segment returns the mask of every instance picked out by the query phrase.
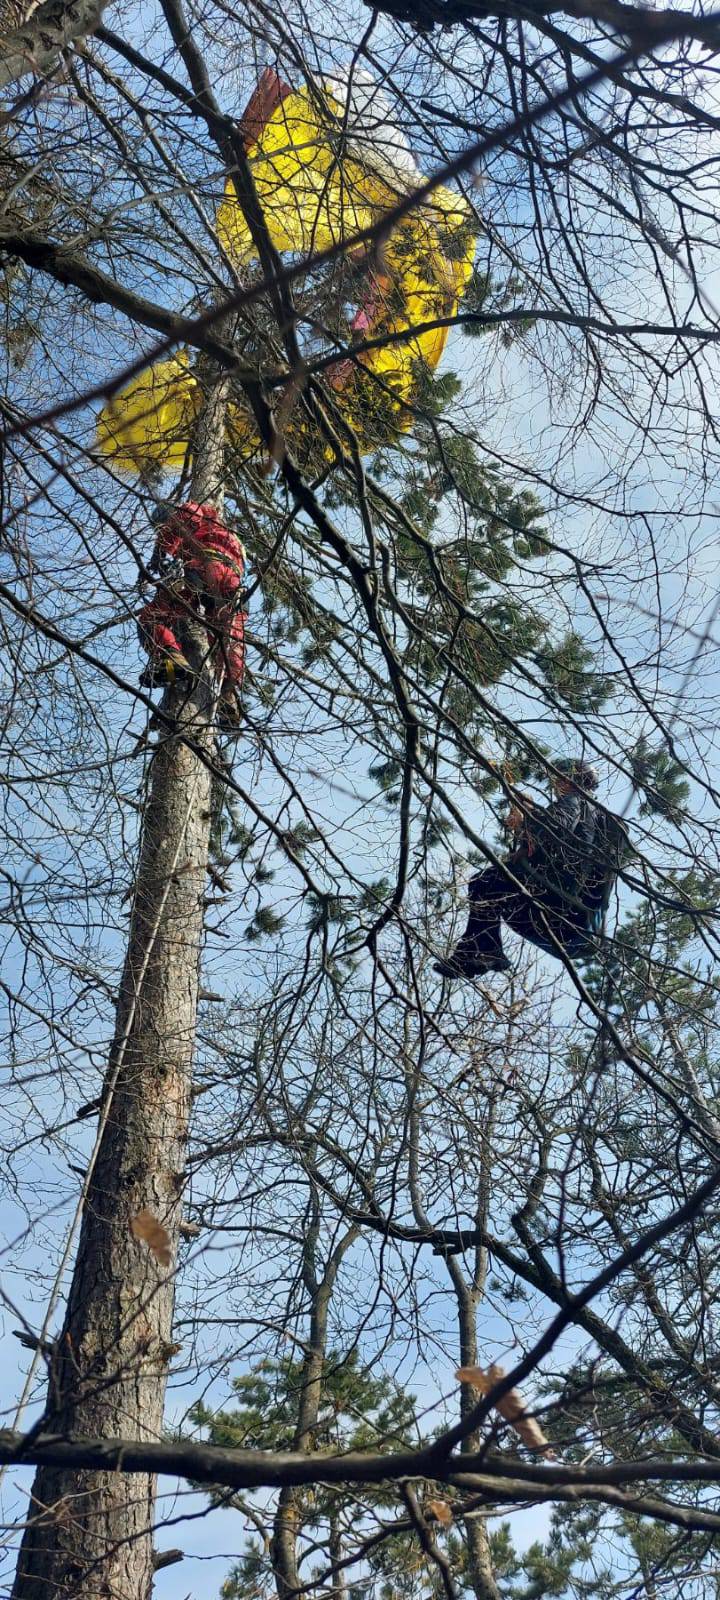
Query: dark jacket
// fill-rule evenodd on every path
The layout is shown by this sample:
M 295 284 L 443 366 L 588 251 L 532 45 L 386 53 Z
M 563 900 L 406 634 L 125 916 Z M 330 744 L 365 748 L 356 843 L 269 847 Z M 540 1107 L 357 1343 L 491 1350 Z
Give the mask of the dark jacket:
M 582 903 L 582 892 L 592 866 L 593 847 L 596 833 L 596 812 L 590 800 L 584 795 L 571 791 L 541 810 L 533 810 L 524 827 L 510 861 L 529 886 L 546 889 L 563 898 Z

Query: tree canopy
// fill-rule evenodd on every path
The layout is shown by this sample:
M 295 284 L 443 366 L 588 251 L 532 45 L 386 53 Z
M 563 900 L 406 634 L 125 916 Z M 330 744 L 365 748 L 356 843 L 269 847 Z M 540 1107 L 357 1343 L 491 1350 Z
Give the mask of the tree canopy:
M 623 1600 L 717 1596 L 719 1066 L 717 1047 L 717 247 L 718 18 L 701 7 L 650 10 L 616 0 L 521 4 L 500 0 L 239 8 L 220 0 L 83 9 L 54 3 L 12 14 L 0 60 L 2 463 L 4 1086 L 0 1124 L 4 1233 L 6 1584 L 18 1600 L 102 1593 L 147 1600 L 150 1570 L 126 1554 L 149 1540 L 154 1593 L 227 1596 Z M 543 806 L 564 757 L 593 762 L 600 808 L 624 818 L 632 841 L 593 960 L 547 958 L 510 937 L 511 975 L 448 985 L 432 969 L 463 923 L 469 875 L 506 853 L 508 804 L 517 790 Z M 155 561 L 158 530 L 174 505 L 211 498 L 245 547 L 246 673 L 233 722 L 217 724 L 198 693 L 145 681 L 136 621 L 151 592 L 175 592 Z M 38 1530 L 65 1552 L 62 1580 L 16 1565 Z M 200 636 L 182 599 L 205 699 L 221 628 L 209 614 Z M 108 1311 L 91 1360 L 73 1343 L 85 1293 Z M 121 1478 L 129 1489 L 107 1523 L 93 1509 Z M 26 1466 L 40 1470 L 29 1508 Z

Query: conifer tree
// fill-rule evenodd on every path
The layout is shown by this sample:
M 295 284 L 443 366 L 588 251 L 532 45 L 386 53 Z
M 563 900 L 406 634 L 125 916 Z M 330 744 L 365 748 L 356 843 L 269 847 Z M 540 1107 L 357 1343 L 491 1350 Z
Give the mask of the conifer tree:
M 601 5 L 519 17 L 500 4 L 447 37 L 343 6 L 326 13 L 164 1 L 153 16 L 106 17 L 92 36 L 57 57 L 2 111 L 3 512 L 0 589 L 7 659 L 3 804 L 10 1024 L 1 1145 L 10 1207 L 24 1185 L 13 1263 L 28 1243 L 34 1295 L 16 1313 L 49 1382 L 31 1433 L 0 1440 L 2 1458 L 39 1465 L 29 1510 L 19 1511 L 15 1600 L 147 1600 L 162 1555 L 153 1549 L 157 1480 L 126 1453 L 153 1443 L 172 1472 L 188 1467 L 190 1418 L 163 1433 L 165 1384 L 174 1361 L 195 1432 L 265 1441 L 273 1460 L 245 1504 L 264 1531 L 268 1484 L 276 1484 L 269 1549 L 246 1550 L 229 1589 L 296 1595 L 301 1575 L 337 1595 L 520 1597 L 623 1592 L 624 1572 L 604 1559 L 609 1538 L 645 1590 L 687 1582 L 672 1537 L 689 1552 L 688 1596 L 711 1579 L 716 1530 L 705 1484 L 717 1452 L 712 1342 L 718 1086 L 713 1048 L 716 918 L 711 713 L 700 724 L 676 692 L 713 642 L 705 623 L 686 653 L 698 595 L 676 601 L 677 551 L 659 573 L 660 536 L 671 522 L 691 570 L 697 519 L 712 505 L 714 431 L 705 368 L 718 334 L 701 285 L 713 246 L 707 138 L 714 133 L 712 18 Z M 235 260 L 216 222 L 228 182 L 247 180 L 241 108 L 268 57 L 318 106 L 330 67 L 373 69 L 426 172 L 444 174 L 477 223 L 478 264 L 441 370 L 414 361 L 406 403 L 366 363 L 354 313 L 389 261 L 386 221 L 324 254 L 269 248 L 248 181 L 243 196 L 256 255 Z M 523 782 L 544 803 L 555 754 L 601 754 L 604 800 L 633 805 L 635 851 L 597 970 L 519 964 L 506 985 L 442 992 L 431 971 L 466 894 L 467 867 L 503 850 L 502 819 L 511 786 Z M 219 499 L 248 547 L 249 666 L 238 733 L 219 739 L 205 628 L 186 627 L 195 674 L 156 701 L 142 691 L 135 628 L 159 508 L 188 497 Z M 552 1536 L 521 1555 L 493 1524 L 511 1464 L 515 1504 L 546 1502 L 543 1466 L 497 1411 L 482 1418 L 458 1363 L 526 1363 L 524 1391 L 561 1455 Z M 189 408 L 139 475 L 98 449 L 97 417 L 149 366 L 178 362 Z M 325 1482 L 321 1445 L 339 1459 L 358 1440 L 389 1457 L 396 1441 L 434 1445 L 461 1417 L 458 1460 L 378 1488 Z M 641 1511 L 634 1486 L 645 1443 L 689 1469 Z M 323 181 L 358 155 L 336 115 Z M 554 1317 L 582 1350 L 571 1372 L 555 1373 Z M 582 1476 L 585 1445 L 618 1468 L 619 1487 Z M 391 288 L 380 333 L 389 371 L 399 343 Z M 645 628 L 648 572 L 672 614 Z M 431 1416 L 413 1400 L 415 1361 L 429 1378 Z M 588 1305 L 579 1293 L 600 1261 L 609 1279 Z M 228 1370 L 240 1373 L 236 1412 L 218 1395 Z M 233 1475 L 216 1455 L 218 1516 Z M 333 378 L 347 361 L 353 382 L 343 396 Z M 301 1482 L 276 1462 L 287 1443 Z M 73 1260 L 68 1309 L 54 1324 Z

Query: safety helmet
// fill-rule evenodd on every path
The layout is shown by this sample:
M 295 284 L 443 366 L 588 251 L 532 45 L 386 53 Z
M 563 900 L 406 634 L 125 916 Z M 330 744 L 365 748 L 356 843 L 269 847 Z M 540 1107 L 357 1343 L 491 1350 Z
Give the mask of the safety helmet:
M 587 791 L 593 791 L 597 788 L 599 780 L 597 771 L 592 765 L 581 759 L 563 758 L 555 761 L 554 766 L 556 771 L 576 784 L 580 788 Z

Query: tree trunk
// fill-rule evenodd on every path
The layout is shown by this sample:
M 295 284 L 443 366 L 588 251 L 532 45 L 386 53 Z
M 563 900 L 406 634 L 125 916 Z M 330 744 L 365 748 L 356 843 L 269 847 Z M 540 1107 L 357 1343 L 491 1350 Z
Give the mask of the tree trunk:
M 312 1441 L 312 1431 L 318 1419 L 322 1390 L 322 1379 L 327 1341 L 327 1317 L 332 1285 L 325 1280 L 314 1289 L 311 1313 L 309 1341 L 303 1362 L 296 1428 L 292 1443 L 293 1450 L 310 1450 Z M 286 1600 L 301 1586 L 297 1562 L 297 1542 L 299 1529 L 301 1492 L 294 1488 L 283 1488 L 279 1494 L 271 1545 L 271 1556 L 278 1600 Z
M 468 1577 L 476 1600 L 501 1600 L 494 1576 L 487 1527 L 483 1519 L 470 1515 L 465 1520 Z M 464 1285 L 465 1295 L 458 1294 L 461 1365 L 478 1365 L 477 1318 L 477 1296 L 468 1286 Z M 474 1407 L 475 1399 L 469 1386 L 464 1384 L 461 1388 L 460 1409 L 463 1420 Z M 470 1453 L 480 1448 L 481 1442 L 477 1432 L 466 1436 L 461 1443 L 461 1453 Z
M 344 1553 L 339 1521 L 337 1517 L 331 1515 L 329 1523 L 329 1539 L 328 1548 L 331 1570 L 331 1579 L 330 1592 L 331 1600 L 347 1600 L 347 1591 L 346 1572 L 342 1565 Z
M 46 0 L 38 6 L 18 0 L 0 0 L 0 90 L 27 74 L 47 74 L 56 70 L 61 61 L 61 51 L 73 42 L 93 32 L 99 22 L 107 0 Z
M 195 745 L 193 749 L 166 728 L 154 757 L 145 812 L 128 947 L 120 988 L 94 1167 L 89 1183 L 64 1326 L 51 1364 L 45 1426 L 63 1434 L 153 1440 L 161 1438 L 168 1363 L 171 1352 L 174 1288 L 188 1128 L 209 833 L 211 775 L 199 752 L 212 756 L 215 742 L 213 689 L 206 667 L 207 637 L 200 624 L 186 629 L 183 641 L 198 673 L 191 690 L 182 682 L 166 691 L 162 709 Z M 39 1469 L 33 1483 L 29 1522 L 22 1542 L 12 1600 L 148 1600 L 153 1577 L 152 1524 L 157 1482 L 151 1475 Z M 201 422 L 192 487 L 195 498 L 220 497 L 225 383 L 211 390 Z M 170 1265 L 132 1232 L 131 1222 L 145 1209 L 166 1229 Z

